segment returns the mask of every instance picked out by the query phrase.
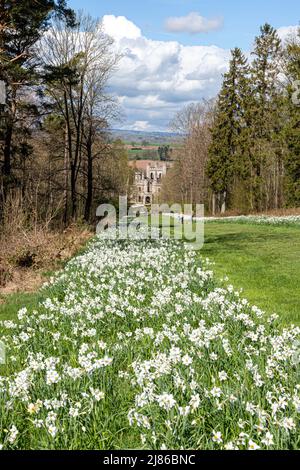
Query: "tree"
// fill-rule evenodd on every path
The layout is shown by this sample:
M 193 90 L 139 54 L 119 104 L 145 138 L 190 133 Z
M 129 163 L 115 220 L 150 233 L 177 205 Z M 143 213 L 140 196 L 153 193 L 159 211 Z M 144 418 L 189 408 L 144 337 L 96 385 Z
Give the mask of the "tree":
M 282 52 L 282 44 L 276 30 L 268 24 L 264 24 L 261 28 L 260 35 L 256 37 L 253 54 L 254 58 L 251 69 L 251 81 L 253 88 L 253 101 L 251 105 L 252 120 L 251 124 L 252 136 L 252 146 L 251 151 L 253 187 L 253 208 L 257 210 L 276 208 L 280 205 L 283 166 L 282 165 L 283 160 L 282 151 L 284 146 L 283 137 L 283 125 L 281 112 L 283 103 L 282 87 L 280 79 Z
M 48 27 L 52 16 L 56 15 L 61 18 L 65 18 L 69 25 L 74 24 L 74 14 L 72 10 L 68 9 L 64 0 L 24 0 L 20 1 L 14 0 L 1 0 L 0 5 L 0 79 L 5 81 L 7 93 L 7 99 L 5 113 L 5 122 L 3 128 L 3 158 L 2 167 L 4 194 L 7 192 L 12 174 L 12 149 L 15 126 L 22 120 L 19 111 L 24 105 L 22 92 L 23 88 L 32 85 L 33 80 L 37 81 L 37 64 L 35 60 L 35 46 Z
M 200 103 L 195 103 L 187 106 L 177 113 L 171 125 L 173 131 L 181 134 L 183 143 L 182 147 L 172 153 L 173 162 L 172 167 L 163 181 L 162 193 L 161 197 L 164 202 L 198 204 L 204 203 L 207 198 L 207 187 L 206 166 L 208 155 L 208 149 L 210 142 L 210 131 L 212 112 L 212 103 L 204 101 Z
M 102 200 L 112 201 L 118 204 L 118 197 L 121 195 L 125 196 L 129 192 L 128 187 L 130 183 L 130 169 L 128 163 L 128 153 L 124 144 L 121 140 L 116 140 L 112 145 L 106 148 L 106 152 L 102 153 L 103 158 L 97 162 L 97 166 L 95 170 L 97 175 L 97 179 L 100 183 L 100 192 L 98 193 Z
M 158 154 L 161 161 L 167 161 L 171 159 L 172 150 L 170 147 L 170 145 L 163 145 L 165 146 L 160 146 L 158 149 Z
M 90 220 L 94 193 L 95 166 L 95 162 L 100 159 L 101 160 L 102 154 L 106 152 L 108 147 L 106 131 L 110 122 L 118 117 L 118 108 L 116 102 L 106 94 L 104 88 L 107 78 L 106 72 L 100 78 L 98 73 L 91 75 L 88 90 L 87 105 L 85 111 L 83 123 L 83 147 L 86 163 L 84 167 L 83 173 L 86 178 L 87 186 L 85 202 L 85 208 L 84 217 L 87 222 Z M 107 74 L 111 73 L 111 66 L 106 68 Z
M 43 57 L 45 69 L 45 79 L 48 85 L 47 92 L 51 99 L 57 112 L 63 117 L 65 124 L 65 150 L 70 178 L 71 208 L 71 216 L 76 218 L 78 206 L 78 197 L 82 196 L 85 200 L 85 217 L 89 218 L 93 193 L 93 161 L 96 157 L 93 153 L 93 147 L 96 137 L 107 124 L 107 119 L 112 116 L 115 109 L 114 103 L 104 92 L 107 81 L 118 60 L 118 56 L 112 50 L 113 40 L 103 32 L 102 23 L 88 16 L 80 14 L 76 19 L 76 27 L 69 27 L 64 22 L 58 21 L 53 26 L 43 42 Z M 78 185 L 78 179 L 83 175 L 87 178 L 86 195 L 79 192 Z
M 242 168 L 245 172 L 245 151 L 247 136 L 247 117 L 245 113 L 246 102 L 249 98 L 249 67 L 246 59 L 239 48 L 232 50 L 232 57 L 228 73 L 225 74 L 222 88 L 217 101 L 212 129 L 212 142 L 209 149 L 209 159 L 207 165 L 207 172 L 213 192 L 213 213 L 215 210 L 215 200 L 217 197 L 218 209 L 224 212 L 230 199 L 232 186 L 234 181 L 235 175 L 242 174 Z
M 285 132 L 289 152 L 286 157 L 285 165 L 286 173 L 286 202 L 288 206 L 300 206 L 300 89 L 299 85 L 300 73 L 300 27 L 297 36 L 290 39 L 285 49 L 286 65 L 285 73 L 288 79 L 287 88 L 287 101 L 289 112 L 289 118 L 286 125 Z

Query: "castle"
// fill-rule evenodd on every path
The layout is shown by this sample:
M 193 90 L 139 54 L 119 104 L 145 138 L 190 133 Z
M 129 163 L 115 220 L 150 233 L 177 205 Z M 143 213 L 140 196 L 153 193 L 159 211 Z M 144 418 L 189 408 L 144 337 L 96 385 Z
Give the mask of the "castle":
M 168 161 L 137 160 L 129 163 L 130 167 L 134 170 L 134 181 L 131 202 L 135 204 L 148 205 L 158 202 L 161 191 L 162 184 L 162 180 L 172 166 L 172 162 Z

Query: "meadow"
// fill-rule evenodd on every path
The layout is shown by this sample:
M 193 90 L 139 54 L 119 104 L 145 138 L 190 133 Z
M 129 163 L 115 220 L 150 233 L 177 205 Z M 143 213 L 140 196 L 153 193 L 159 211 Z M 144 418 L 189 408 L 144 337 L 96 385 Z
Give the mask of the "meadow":
M 20 309 L 16 317 L 12 316 L 13 306 L 1 325 L 7 356 L 6 365 L 1 366 L 0 389 L 0 448 L 5 449 L 294 449 L 300 449 L 299 424 L 300 398 L 299 373 L 299 350 L 300 328 L 293 326 L 284 328 L 278 315 L 268 315 L 243 297 L 237 288 L 218 280 L 225 264 L 227 274 L 233 272 L 232 235 L 237 231 L 241 240 L 247 236 L 240 227 L 210 224 L 208 229 L 213 231 L 204 248 L 204 256 L 185 248 L 184 242 L 171 240 L 108 240 L 108 233 L 99 236 L 89 244 L 85 252 L 75 258 L 45 286 L 35 299 L 29 297 L 26 307 Z M 227 266 L 220 249 L 216 249 L 225 226 L 228 231 Z M 257 227 L 251 227 L 249 238 L 244 247 L 254 244 L 245 256 L 250 258 L 257 248 Z M 216 264 L 212 265 L 205 259 L 210 250 Z M 284 243 L 280 236 L 270 231 L 277 243 Z M 283 238 L 297 236 L 293 231 L 284 233 Z M 1 318 L 6 309 L 1 306 Z M 238 285 L 241 274 L 235 279 Z
M 237 288 L 242 288 L 245 296 L 249 301 L 263 309 L 268 313 L 277 313 L 280 317 L 281 322 L 285 325 L 294 324 L 300 325 L 300 312 L 299 308 L 300 290 L 300 225 L 292 224 L 275 225 L 271 224 L 267 225 L 237 222 L 226 223 L 222 222 L 206 223 L 205 228 L 205 244 L 200 254 L 208 257 L 215 263 L 213 268 L 216 275 L 221 278 L 227 276 L 232 284 Z

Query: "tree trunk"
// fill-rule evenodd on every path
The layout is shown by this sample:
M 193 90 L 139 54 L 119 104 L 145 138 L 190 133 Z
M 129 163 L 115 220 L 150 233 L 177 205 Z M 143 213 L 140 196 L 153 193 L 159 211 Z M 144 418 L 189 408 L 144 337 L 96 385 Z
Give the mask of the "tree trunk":
M 215 216 L 216 214 L 216 195 L 217 194 L 213 193 L 212 198 L 212 215 Z
M 8 122 L 5 135 L 4 148 L 4 158 L 3 171 L 3 175 L 6 177 L 10 177 L 11 173 L 11 147 L 12 141 L 13 127 L 10 122 L 9 124 Z
M 222 195 L 221 213 L 224 214 L 226 211 L 226 199 L 227 195 L 226 190 Z
M 65 139 L 64 160 L 64 177 L 65 181 L 64 194 L 64 224 L 66 227 L 68 220 L 68 127 L 66 124 L 65 133 Z
M 12 93 L 11 106 L 9 115 L 6 120 L 6 126 L 4 138 L 4 147 L 3 152 L 4 156 L 3 171 L 4 180 L 3 185 L 3 189 L 4 199 L 6 198 L 10 183 L 11 172 L 12 168 L 11 162 L 12 156 L 12 142 L 14 125 L 14 121 L 16 113 L 16 103 L 15 101 L 16 97 L 16 93 L 14 90 Z
M 6 200 L 8 193 L 10 184 L 11 174 L 11 149 L 12 143 L 13 127 L 11 123 L 8 123 L 7 126 L 4 138 L 4 144 L 3 153 L 4 159 L 2 171 L 3 173 L 3 195 L 4 201 Z
M 77 203 L 76 184 L 76 168 L 74 164 L 72 162 L 71 167 L 71 191 L 72 211 L 72 219 L 75 219 L 77 212 Z
M 90 221 L 92 203 L 93 195 L 93 167 L 92 146 L 91 140 L 90 137 L 87 143 L 87 195 L 85 209 L 85 221 L 88 222 Z

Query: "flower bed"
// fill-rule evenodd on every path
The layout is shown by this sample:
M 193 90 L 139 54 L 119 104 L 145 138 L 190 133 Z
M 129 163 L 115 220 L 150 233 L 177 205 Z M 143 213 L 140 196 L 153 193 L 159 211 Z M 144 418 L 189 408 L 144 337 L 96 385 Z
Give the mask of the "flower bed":
M 44 289 L 45 299 L 36 312 L 23 309 L 18 313 L 18 322 L 2 322 L 7 353 L 7 366 L 1 366 L 0 389 L 0 447 L 6 449 L 115 449 L 119 448 L 180 449 L 299 449 L 300 387 L 297 383 L 299 372 L 298 360 L 300 328 L 280 330 L 276 325 L 276 316 L 267 317 L 257 308 L 252 306 L 230 287 L 216 286 L 208 261 L 199 260 L 196 253 L 186 250 L 183 243 L 170 240 L 144 241 L 111 241 L 100 235 L 82 255 L 76 258 Z
M 289 225 L 300 224 L 300 216 L 296 215 L 286 216 L 263 216 L 265 215 L 257 216 L 253 216 L 241 216 L 221 217 L 217 217 L 205 218 L 205 222 L 222 222 L 245 223 L 256 224 L 269 225 Z

